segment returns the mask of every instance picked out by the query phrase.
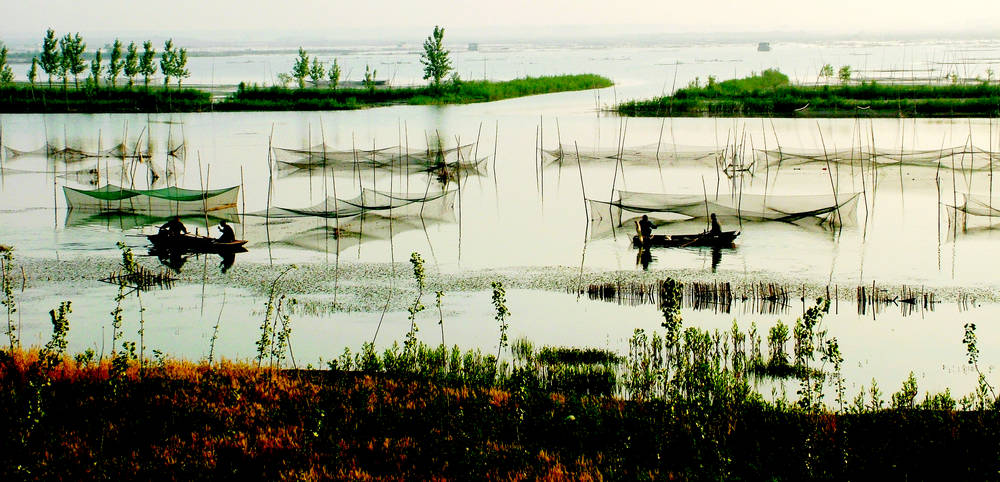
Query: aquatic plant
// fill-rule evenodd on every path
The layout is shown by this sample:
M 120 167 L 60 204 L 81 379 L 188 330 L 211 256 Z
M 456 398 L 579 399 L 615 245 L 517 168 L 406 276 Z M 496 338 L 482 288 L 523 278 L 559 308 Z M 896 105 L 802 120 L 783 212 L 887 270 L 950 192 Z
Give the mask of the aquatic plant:
M 7 333 L 9 344 L 11 350 L 20 345 L 18 337 L 16 332 L 17 328 L 14 324 L 14 315 L 17 310 L 17 306 L 11 274 L 13 270 L 13 248 L 5 246 L 0 246 L 0 289 L 2 289 L 2 298 L 0 298 L 0 303 L 5 307 L 7 326 Z
M 966 401 L 962 404 L 969 405 L 974 405 L 980 409 L 984 409 L 991 405 L 996 408 L 1000 408 L 1000 399 L 998 399 L 992 385 L 988 383 L 985 376 L 980 369 L 978 365 L 979 354 L 978 343 L 978 339 L 975 332 L 976 328 L 975 323 L 966 323 L 964 326 L 964 333 L 962 342 L 966 347 L 967 363 L 973 366 L 978 376 L 976 391 L 968 398 L 973 401 Z
M 501 281 L 494 281 L 491 283 L 492 289 L 492 303 L 495 310 L 494 320 L 497 321 L 499 328 L 499 336 L 497 358 L 498 363 L 500 358 L 500 354 L 504 347 L 508 345 L 508 340 L 507 331 L 510 325 L 506 318 L 511 314 L 506 304 L 506 293 Z
M 289 264 L 270 284 L 268 294 L 268 299 L 265 306 L 265 315 L 260 328 L 260 336 L 256 342 L 257 351 L 256 362 L 256 367 L 260 368 L 266 357 L 270 368 L 274 367 L 276 357 L 279 362 L 283 359 L 285 346 L 283 342 L 287 341 L 290 332 L 290 326 L 286 315 L 282 310 L 285 299 L 285 295 L 278 290 L 278 283 L 286 274 L 298 266 Z M 282 322 L 282 329 L 278 329 L 278 322 Z M 287 329 L 289 333 L 282 333 Z
M 441 344 L 444 345 L 445 343 L 443 320 L 442 299 L 445 293 L 441 290 L 435 291 L 435 302 L 439 312 L 439 324 L 441 331 Z
M 410 261 L 413 270 L 413 274 L 417 287 L 417 294 L 412 304 L 407 308 L 410 327 L 404 342 L 404 353 L 408 354 L 412 354 L 417 345 L 416 335 L 419 330 L 416 320 L 417 314 L 424 310 L 424 306 L 421 301 L 424 289 L 426 288 L 426 277 L 424 269 L 424 261 L 421 256 L 416 252 L 411 253 Z

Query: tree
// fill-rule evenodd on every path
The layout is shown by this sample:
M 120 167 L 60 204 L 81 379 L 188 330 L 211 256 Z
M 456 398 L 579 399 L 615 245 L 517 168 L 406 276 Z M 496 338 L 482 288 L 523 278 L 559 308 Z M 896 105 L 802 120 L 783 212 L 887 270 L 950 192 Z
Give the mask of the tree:
M 45 37 L 43 40 L 43 46 L 40 58 L 40 63 L 42 70 L 48 75 L 48 83 L 51 88 L 53 75 L 59 74 L 62 63 L 54 30 L 48 29 Z
M 164 45 L 164 50 L 161 55 L 160 66 L 160 70 L 164 76 L 164 86 L 168 86 L 170 77 L 174 75 L 174 68 L 176 61 L 176 53 L 173 46 L 172 39 L 168 39 Z
M 6 85 L 13 82 L 14 76 L 11 66 L 7 62 L 8 48 L 5 46 L 0 47 L 0 85 Z
M 185 47 L 178 50 L 180 51 L 175 50 L 173 70 L 173 74 L 177 79 L 178 85 L 178 89 L 180 89 L 182 80 L 190 76 L 190 71 L 186 69 L 187 57 L 187 51 Z
M 329 80 L 331 89 L 336 89 L 338 85 L 340 79 L 341 71 L 340 67 L 336 58 L 335 58 L 329 70 L 328 75 Z
M 134 83 L 134 78 L 140 73 L 138 52 L 134 42 L 130 42 L 127 51 L 123 67 L 124 74 L 128 79 L 128 87 L 131 88 Z
M 121 73 L 123 69 L 124 63 L 122 56 L 122 45 L 119 39 L 115 39 L 114 43 L 111 49 L 110 54 L 107 80 L 112 88 L 116 87 L 117 78 Z
M 74 87 L 79 88 L 78 80 L 79 75 L 85 71 L 87 67 L 83 56 L 86 46 L 79 33 L 73 35 L 67 34 L 60 40 L 60 44 L 62 63 L 62 69 L 60 73 L 64 81 L 64 88 L 67 80 L 68 74 L 72 74 L 74 78 Z
M 104 69 L 104 67 L 102 64 L 102 54 L 100 48 L 95 52 L 95 56 L 91 63 L 91 77 L 93 84 L 94 88 L 99 87 L 100 79 Z
M 144 80 L 144 84 L 148 89 L 149 80 L 156 72 L 155 58 L 156 54 L 155 49 L 153 49 L 151 41 L 144 41 L 143 46 L 144 50 L 140 59 L 139 73 L 143 74 Z
M 840 68 L 838 72 L 838 77 L 841 83 L 846 83 L 850 81 L 852 74 L 850 65 L 845 65 Z
M 834 73 L 832 65 L 828 63 L 822 66 L 820 70 L 818 75 L 819 77 L 827 79 L 827 81 L 833 77 Z
M 449 52 L 443 48 L 443 41 L 444 29 L 435 26 L 432 36 L 428 37 L 423 43 L 424 52 L 421 56 L 420 60 L 424 67 L 424 80 L 433 79 L 433 83 L 435 87 L 440 86 L 441 81 L 452 69 L 451 61 L 449 58 Z
M 292 73 L 292 77 L 296 79 L 300 88 L 305 87 L 305 78 L 309 75 L 310 71 L 309 57 L 306 51 L 299 47 L 298 56 L 293 66 Z
M 374 92 L 375 88 L 375 81 L 377 74 L 377 70 L 373 70 L 369 71 L 369 65 L 366 64 L 366 66 L 363 83 L 366 88 L 371 92 Z
M 293 79 L 289 73 L 282 72 L 277 74 L 277 83 L 282 87 L 286 87 L 290 84 Z
M 322 80 L 325 74 L 325 68 L 323 63 L 315 56 L 312 61 L 311 67 L 309 72 L 310 78 L 314 86 L 318 86 L 320 81 Z
M 28 79 L 31 86 L 34 87 L 38 74 L 38 67 L 39 65 L 37 57 L 33 57 L 31 67 L 28 73 Z

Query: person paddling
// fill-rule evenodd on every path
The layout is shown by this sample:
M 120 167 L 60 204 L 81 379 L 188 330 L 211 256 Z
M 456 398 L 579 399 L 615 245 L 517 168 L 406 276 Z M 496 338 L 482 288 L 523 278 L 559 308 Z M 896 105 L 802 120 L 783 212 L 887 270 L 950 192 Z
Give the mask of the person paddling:
M 717 236 L 722 234 L 721 226 L 719 222 L 715 213 L 710 214 L 711 223 L 711 227 L 708 234 L 713 236 Z
M 218 238 L 218 242 L 231 242 L 235 241 L 235 235 L 233 230 L 224 219 L 220 221 L 219 229 L 221 233 L 220 237 Z
M 174 216 L 172 219 L 160 226 L 158 234 L 170 236 L 177 236 L 183 234 L 187 234 L 188 232 L 184 224 L 180 220 L 180 216 Z

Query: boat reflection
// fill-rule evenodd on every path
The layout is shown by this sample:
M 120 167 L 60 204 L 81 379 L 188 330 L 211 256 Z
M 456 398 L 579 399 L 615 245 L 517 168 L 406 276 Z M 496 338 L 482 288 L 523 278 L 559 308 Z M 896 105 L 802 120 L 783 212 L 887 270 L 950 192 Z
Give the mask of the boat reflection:
M 161 264 L 167 267 L 176 273 L 181 273 L 183 267 L 191 257 L 198 258 L 201 256 L 209 256 L 213 253 L 199 253 L 181 249 L 168 249 L 154 246 L 149 248 L 149 255 L 157 258 Z M 237 253 L 244 253 L 248 251 L 246 248 L 240 248 L 228 250 L 216 253 L 220 258 L 219 267 L 221 274 L 226 274 L 234 264 Z

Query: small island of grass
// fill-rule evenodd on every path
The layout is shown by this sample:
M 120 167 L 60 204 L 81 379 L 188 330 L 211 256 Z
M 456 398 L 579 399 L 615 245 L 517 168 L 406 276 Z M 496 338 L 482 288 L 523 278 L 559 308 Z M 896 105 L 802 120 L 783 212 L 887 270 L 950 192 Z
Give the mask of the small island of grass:
M 796 85 L 791 83 L 786 75 L 776 70 L 770 69 L 744 78 L 717 82 L 711 76 L 704 86 L 697 79 L 688 86 L 678 90 L 673 95 L 645 100 L 634 100 L 619 104 L 614 108 L 620 114 L 630 116 L 754 116 L 781 117 L 852 117 L 858 115 L 881 117 L 986 117 L 1000 115 L 1000 85 L 988 82 L 980 82 L 973 84 L 881 84 L 874 82 L 852 83 L 842 75 L 840 85 Z
M 438 86 L 383 88 L 350 88 L 330 89 L 318 88 L 294 89 L 282 87 L 261 87 L 241 85 L 236 91 L 213 106 L 218 110 L 333 110 L 352 109 L 399 104 L 422 105 L 478 103 L 542 94 L 602 88 L 612 86 L 611 80 L 595 74 L 580 74 L 521 78 L 508 81 L 455 81 Z

